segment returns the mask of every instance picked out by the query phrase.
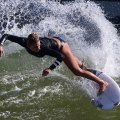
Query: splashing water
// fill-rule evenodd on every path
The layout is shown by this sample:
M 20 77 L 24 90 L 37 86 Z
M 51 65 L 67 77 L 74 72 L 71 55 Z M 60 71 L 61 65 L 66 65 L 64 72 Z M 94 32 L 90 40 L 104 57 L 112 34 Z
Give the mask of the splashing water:
M 99 6 L 92 2 L 86 2 L 78 0 L 73 3 L 68 3 L 63 5 L 58 2 L 51 1 L 47 2 L 42 0 L 7 0 L 0 2 L 0 37 L 5 33 L 21 36 L 27 37 L 31 32 L 37 31 L 40 36 L 47 36 L 49 37 L 54 35 L 59 36 L 67 41 L 71 47 L 71 48 L 74 53 L 80 60 L 84 59 L 89 67 L 98 69 L 102 70 L 110 76 L 119 78 L 120 74 L 119 71 L 120 71 L 119 67 L 120 61 L 119 52 L 120 47 L 119 38 L 116 30 L 112 24 L 106 19 L 104 13 Z M 1 83 L 4 87 L 1 90 L 2 101 L 1 104 L 5 104 L 5 107 L 12 108 L 12 106 L 24 106 L 26 102 L 27 104 L 25 105 L 31 107 L 33 103 L 35 107 L 36 105 L 41 104 L 37 101 L 40 101 L 44 106 L 39 106 L 38 116 L 34 113 L 32 116 L 36 115 L 36 119 L 38 117 L 40 112 L 44 113 L 49 115 L 42 107 L 46 108 L 44 103 L 48 103 L 48 98 L 52 99 L 54 98 L 62 100 L 61 97 L 71 96 L 72 90 L 71 83 L 76 85 L 76 84 L 80 85 L 82 84 L 85 88 L 88 84 L 85 82 L 82 83 L 74 80 L 74 81 L 68 83 L 69 79 L 74 79 L 70 72 L 67 72 L 66 68 L 63 66 L 59 69 L 63 72 L 60 74 L 53 73 L 53 77 L 51 74 L 50 78 L 44 78 L 52 81 L 45 81 L 40 75 L 41 71 L 45 68 L 48 63 L 46 58 L 39 60 L 30 56 L 17 44 L 6 41 L 5 48 L 5 57 L 1 58 L 1 77 L 2 75 Z M 5 115 L 9 117 L 11 114 L 14 116 L 16 112 L 11 113 L 9 110 L 4 112 L 0 112 L 1 117 Z M 27 115 L 31 119 L 31 112 L 27 113 L 24 109 L 24 113 L 20 117 Z M 58 78 L 66 81 L 67 82 L 60 81 L 55 82 Z M 69 110 L 65 111 L 63 108 L 63 112 L 69 112 Z M 54 75 L 59 77 L 55 78 L 54 79 Z M 33 108 L 32 110 L 34 111 L 37 109 Z M 41 83 L 38 83 L 40 79 Z M 18 113 L 18 117 L 19 115 L 22 113 Z M 56 98 L 56 94 L 58 97 Z M 33 78 L 35 81 L 34 83 Z M 5 87 L 8 86 L 8 88 Z M 36 103 L 33 102 L 36 101 Z
M 112 76 L 119 76 L 119 70 L 117 66 L 119 66 L 118 52 L 119 50 L 119 38 L 118 38 L 116 30 L 112 24 L 106 20 L 105 16 L 99 6 L 92 2 L 79 2 L 68 4 L 63 5 L 58 3 L 59 2 L 48 2 L 36 0 L 37 1 L 30 0 L 29 2 L 25 0 L 21 1 L 17 0 L 16 2 L 11 0 L 9 1 L 5 1 L 6 4 L 1 3 L 1 27 L 1 35 L 4 33 L 8 33 L 20 36 L 26 36 L 30 33 L 34 31 L 38 31 L 39 35 L 44 36 L 59 35 L 65 38 L 66 41 L 70 44 L 73 51 L 78 57 L 82 59 L 84 58 L 87 62 L 90 61 L 86 64 L 93 63 L 91 64 L 93 65 L 89 67 L 94 67 L 98 69 L 102 69 L 107 73 Z

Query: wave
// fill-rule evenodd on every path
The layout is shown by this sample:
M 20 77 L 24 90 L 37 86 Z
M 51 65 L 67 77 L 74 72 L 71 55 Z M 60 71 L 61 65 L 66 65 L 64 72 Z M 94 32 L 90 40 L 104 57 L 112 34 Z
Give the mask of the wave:
M 101 7 L 93 2 L 81 0 L 78 0 L 73 3 L 60 4 L 59 2 L 38 0 L 7 0 L 0 2 L 0 33 L 1 37 L 4 33 L 27 37 L 31 32 L 38 32 L 39 36 L 47 36 L 49 37 L 55 35 L 60 37 L 66 40 L 69 44 L 71 48 L 74 53 L 80 60 L 84 59 L 86 65 L 90 67 L 95 69 L 99 69 L 103 71 L 112 77 L 120 77 L 119 69 L 120 59 L 120 45 L 119 36 L 117 35 L 117 31 L 112 23 L 109 22 L 106 18 L 104 12 Z M 66 108 L 65 104 L 69 103 L 71 105 L 71 101 L 76 104 L 77 112 L 81 110 L 83 111 L 79 113 L 86 112 L 81 109 L 81 105 L 78 106 L 76 103 L 84 100 L 83 96 L 86 97 L 81 93 L 80 95 L 80 88 L 85 89 L 90 95 L 93 94 L 93 89 L 89 90 L 91 83 L 78 77 L 74 76 L 64 64 L 63 64 L 53 72 L 50 76 L 43 78 L 41 75 L 43 69 L 49 66 L 52 62 L 54 58 L 47 57 L 39 59 L 34 57 L 30 55 L 20 46 L 15 43 L 8 42 L 7 40 L 4 46 L 5 51 L 4 55 L 0 60 L 0 78 L 0 91 L 2 110 L 2 112 L 0 112 L 0 116 L 4 118 L 14 119 L 15 118 L 27 119 L 40 118 L 41 116 L 45 116 L 52 119 L 54 113 L 54 119 L 61 118 L 65 118 L 64 112 L 70 114 L 70 110 L 74 110 L 71 108 Z M 54 107 L 51 112 L 51 103 Z M 61 109 L 57 102 L 63 107 Z M 25 112 L 18 112 L 22 110 Z M 55 110 L 58 114 L 56 115 Z M 15 111 L 12 109 L 15 108 Z
M 103 70 L 104 71 L 108 74 L 112 76 L 119 76 L 119 68 L 116 66 L 119 66 L 119 38 L 117 34 L 117 32 L 113 25 L 107 20 L 106 19 L 104 13 L 100 7 L 93 2 L 86 2 L 82 1 L 82 2 L 78 0 L 76 3 L 72 3 L 66 4 L 63 5 L 58 2 L 49 1 L 49 2 L 42 1 L 38 0 L 35 1 L 31 0 L 30 1 L 24 0 L 23 1 L 17 0 L 16 2 L 11 0 L 8 1 L 6 0 L 4 5 L 2 1 L 1 4 L 1 15 L 0 19 L 1 23 L 0 25 L 1 29 L 0 31 L 1 35 L 4 33 L 14 34 L 15 35 L 22 36 L 26 36 L 30 33 L 36 31 L 38 32 L 40 36 L 49 36 L 55 35 L 59 36 L 63 38 L 70 44 L 71 48 L 76 55 L 81 59 L 85 59 L 86 63 L 88 66 Z M 6 50 L 5 54 L 6 53 L 10 54 L 14 52 L 22 49 L 16 45 L 12 43 L 10 44 L 12 45 L 7 45 L 5 49 Z

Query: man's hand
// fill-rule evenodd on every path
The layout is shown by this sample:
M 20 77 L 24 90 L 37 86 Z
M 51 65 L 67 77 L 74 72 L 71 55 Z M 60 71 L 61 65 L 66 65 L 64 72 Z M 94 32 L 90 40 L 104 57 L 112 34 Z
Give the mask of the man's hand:
M 4 46 L 0 45 L 0 57 L 2 56 L 4 49 L 3 51 L 3 47 Z
M 50 72 L 51 74 L 52 70 L 48 68 L 44 70 L 43 71 L 42 76 L 47 76 Z

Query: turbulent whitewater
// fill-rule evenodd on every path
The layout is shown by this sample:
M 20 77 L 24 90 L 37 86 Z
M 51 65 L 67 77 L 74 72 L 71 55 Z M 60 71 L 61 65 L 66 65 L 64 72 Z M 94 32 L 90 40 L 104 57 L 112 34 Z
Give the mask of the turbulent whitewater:
M 59 2 L 40 0 L 1 0 L 0 5 L 0 37 L 5 33 L 11 34 L 19 36 L 23 36 L 27 37 L 31 32 L 38 32 L 39 36 L 58 36 L 67 41 L 75 55 L 81 60 L 85 60 L 86 65 L 92 68 L 101 70 L 112 77 L 115 77 L 119 83 L 120 69 L 118 66 L 120 66 L 120 47 L 119 38 L 113 24 L 108 21 L 105 17 L 104 11 L 100 7 L 100 6 L 91 1 L 86 2 L 82 0 L 78 0 L 74 2 L 64 4 L 60 4 Z M 36 120 L 43 119 L 47 120 L 66 119 L 74 119 L 78 120 L 82 114 L 78 115 L 77 112 L 81 112 L 83 107 L 83 113 L 87 111 L 87 108 L 83 105 L 81 101 L 84 101 L 89 106 L 86 96 L 86 93 L 82 94 L 81 91 L 90 85 L 88 81 L 81 78 L 76 77 L 68 70 L 64 64 L 63 64 L 50 75 L 44 78 L 41 76 L 42 70 L 49 66 L 52 62 L 53 58 L 46 57 L 41 59 L 35 58 L 27 53 L 22 47 L 14 43 L 7 41 L 4 46 L 5 52 L 3 56 L 0 60 L 0 77 L 1 75 L 0 84 L 0 105 L 1 109 L 0 114 L 1 118 L 17 119 Z M 72 118 L 71 111 L 74 109 L 75 112 Z M 87 89 L 90 92 L 89 95 L 93 93 Z

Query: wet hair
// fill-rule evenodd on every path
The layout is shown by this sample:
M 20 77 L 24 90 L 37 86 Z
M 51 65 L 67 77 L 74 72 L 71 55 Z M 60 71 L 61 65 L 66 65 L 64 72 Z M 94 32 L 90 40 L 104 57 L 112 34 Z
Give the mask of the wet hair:
M 39 41 L 39 37 L 37 33 L 35 32 L 30 34 L 29 33 L 27 40 L 27 45 L 30 46 L 38 42 Z

